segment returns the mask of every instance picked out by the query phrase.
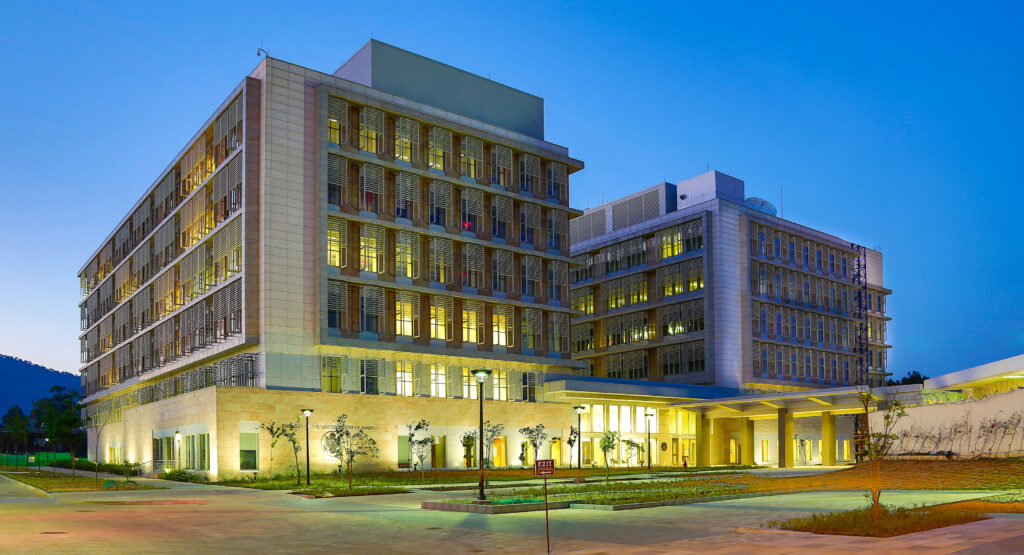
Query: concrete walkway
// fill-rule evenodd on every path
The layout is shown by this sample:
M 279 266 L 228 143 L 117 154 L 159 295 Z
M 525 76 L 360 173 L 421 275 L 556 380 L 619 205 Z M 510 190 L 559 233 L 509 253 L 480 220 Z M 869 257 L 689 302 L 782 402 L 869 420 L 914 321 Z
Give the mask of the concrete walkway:
M 188 489 L 54 493 L 55 503 L 0 503 L 0 532 L 4 551 L 97 552 L 126 551 L 192 553 L 250 551 L 401 553 L 544 553 L 544 513 L 484 515 L 419 510 L 419 502 L 447 496 L 436 492 L 310 500 L 282 492 L 183 484 Z M 565 510 L 551 512 L 552 549 L 559 553 L 781 553 L 804 552 L 850 553 L 881 549 L 894 553 L 914 549 L 946 554 L 960 549 L 1003 550 L 1024 545 L 1024 528 L 1020 519 L 997 519 L 888 539 L 828 537 L 797 533 L 741 532 L 736 529 L 757 529 L 761 523 L 816 512 L 847 509 L 867 505 L 862 491 L 852 492 L 815 492 L 618 512 Z M 884 502 L 905 505 L 928 504 L 993 495 L 998 492 L 885 492 Z M 29 494 L 0 480 L 0 498 L 18 498 Z

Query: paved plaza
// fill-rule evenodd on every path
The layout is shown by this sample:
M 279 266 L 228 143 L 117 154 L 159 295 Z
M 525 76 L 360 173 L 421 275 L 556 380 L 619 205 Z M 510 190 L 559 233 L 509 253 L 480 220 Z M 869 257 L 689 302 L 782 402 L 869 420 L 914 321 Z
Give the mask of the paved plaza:
M 297 553 L 332 551 L 344 553 L 544 553 L 544 512 L 503 515 L 482 515 L 419 510 L 419 502 L 451 495 L 420 491 L 405 494 L 312 500 L 278 492 L 160 482 L 172 489 L 114 492 L 45 493 L 0 476 L 0 534 L 5 552 L 254 552 L 289 551 Z M 937 553 L 992 553 L 1012 551 L 1024 545 L 1024 519 L 1001 518 L 887 539 L 841 537 L 756 530 L 761 522 L 815 512 L 855 508 L 866 503 L 862 492 L 816 492 L 617 512 L 573 510 L 551 511 L 552 550 L 557 553 L 640 553 L 717 552 L 721 553 L 858 552 L 878 548 L 890 552 L 926 550 Z M 931 504 L 985 496 L 993 492 L 886 492 L 885 502 L 903 505 Z

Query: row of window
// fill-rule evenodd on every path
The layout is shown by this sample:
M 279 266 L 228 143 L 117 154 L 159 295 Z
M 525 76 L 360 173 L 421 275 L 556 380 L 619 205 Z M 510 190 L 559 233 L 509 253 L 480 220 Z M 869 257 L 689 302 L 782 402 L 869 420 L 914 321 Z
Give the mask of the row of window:
M 805 270 L 828 274 L 836 278 L 846 280 L 851 279 L 856 255 L 837 248 L 792 234 L 755 222 L 750 222 L 750 252 L 752 256 L 759 256 L 794 266 Z
M 866 377 L 858 377 L 858 356 L 850 354 L 844 354 L 798 347 L 782 346 L 754 341 L 753 346 L 753 375 L 757 377 L 785 380 L 795 380 L 827 382 L 835 384 L 854 385 L 865 383 Z
M 327 325 L 329 330 L 372 335 L 376 338 L 392 335 L 412 339 L 424 338 L 448 342 L 455 341 L 508 348 L 519 345 L 524 349 L 540 350 L 568 353 L 569 327 L 569 314 L 561 312 L 551 312 L 530 308 L 517 309 L 510 305 L 486 303 L 479 300 L 458 299 L 442 295 L 428 295 L 412 291 L 388 289 L 374 286 L 361 286 L 333 280 L 328 285 Z
M 204 192 L 192 197 L 175 216 L 169 219 L 129 257 L 118 265 L 110 278 L 103 281 L 80 305 L 82 316 L 81 325 L 83 330 L 94 324 L 130 296 L 144 283 L 173 263 L 175 259 L 215 231 L 227 219 L 240 208 L 241 182 L 241 157 L 237 157 L 216 175 L 212 184 L 205 185 Z M 196 257 L 204 259 L 199 265 L 211 269 L 210 279 L 224 270 L 231 250 L 222 243 L 232 240 L 224 233 L 238 235 L 240 243 L 241 227 L 227 232 L 219 232 L 220 238 L 208 243 L 206 250 L 201 253 L 192 252 L 181 262 L 186 263 Z
M 507 146 L 486 143 L 479 138 L 456 134 L 445 128 L 429 125 L 404 116 L 386 113 L 376 108 L 354 104 L 335 96 L 328 96 L 327 143 L 336 146 L 350 146 L 362 152 L 444 173 L 449 173 L 533 196 L 543 193 L 549 199 L 563 201 L 568 198 L 567 168 L 564 163 L 542 159 L 534 154 L 515 152 Z M 513 183 L 513 175 L 519 177 Z
M 754 301 L 752 309 L 752 327 L 754 335 L 781 340 L 815 344 L 835 349 L 847 349 L 852 348 L 859 321 L 829 316 L 792 308 Z
M 178 262 L 158 276 L 151 284 L 140 288 L 132 282 L 130 297 L 123 301 L 108 315 L 81 337 L 82 347 L 82 362 L 89 362 L 156 322 L 166 317 L 231 277 L 241 270 L 241 218 L 236 218 L 202 245 L 196 247 Z M 91 307 L 88 303 L 81 306 L 82 328 L 88 328 L 95 322 L 90 319 L 98 313 L 89 311 Z M 99 289 L 100 293 L 112 282 L 108 281 Z M 131 265 L 123 265 L 121 269 L 130 269 Z
M 698 219 L 662 230 L 647 238 L 633 238 L 601 249 L 597 255 L 586 255 L 578 258 L 580 265 L 573 270 L 572 282 L 577 283 L 595 278 L 594 267 L 602 267 L 605 275 L 610 275 L 648 264 L 649 244 L 660 256 L 659 261 L 669 260 L 678 256 L 686 255 L 703 249 L 703 239 L 702 222 Z
M 543 378 L 540 372 L 499 369 L 493 370 L 486 381 L 481 384 L 472 374 L 473 368 L 458 365 L 438 363 L 420 363 L 408 361 L 394 361 L 376 358 L 351 359 L 347 357 L 330 355 L 321 357 L 321 391 L 333 393 L 359 393 L 363 394 L 478 399 L 481 392 L 486 400 L 535 402 L 541 400 Z
M 704 303 L 702 298 L 690 301 L 661 307 L 658 310 L 657 330 L 654 324 L 649 322 L 647 312 L 643 311 L 606 318 L 601 322 L 604 332 L 604 343 L 598 347 L 611 347 L 617 345 L 637 343 L 655 340 L 660 332 L 662 338 L 704 331 Z M 588 323 L 572 326 L 572 343 L 576 352 L 594 350 L 594 323 Z
M 659 289 L 662 299 L 669 299 L 673 297 L 698 291 L 704 288 L 703 258 L 696 258 L 658 268 L 654 277 Z M 603 301 L 602 309 L 608 311 L 648 303 L 648 277 L 646 273 L 637 273 L 627 276 L 607 280 L 600 283 L 600 295 Z M 594 287 L 587 286 L 572 290 L 571 298 L 572 307 L 587 314 L 593 314 L 595 309 Z
M 706 357 L 704 339 L 696 340 L 659 347 L 656 352 L 660 366 L 662 376 L 674 376 L 704 372 L 706 368 Z M 650 378 L 649 355 L 647 348 L 639 350 L 603 356 L 604 375 L 608 377 L 615 378 L 645 380 Z
M 855 305 L 860 289 L 851 285 L 762 262 L 751 261 L 751 293 L 756 296 L 771 298 L 784 302 L 793 303 L 843 314 L 855 314 Z M 883 295 L 874 295 L 877 299 L 876 306 L 884 309 Z M 865 296 L 866 309 L 870 307 L 871 294 Z
M 87 265 L 79 277 L 83 298 L 93 292 L 125 257 L 168 217 L 180 203 L 221 166 L 230 155 L 242 145 L 244 100 L 240 95 L 217 117 L 212 127 L 205 130 L 150 194 L 146 196 L 124 224 L 115 232 L 114 236 Z M 242 190 L 234 185 L 241 182 L 241 163 L 235 171 L 219 172 L 214 185 L 203 194 L 205 205 L 210 207 L 208 218 L 212 221 L 225 218 L 228 212 L 237 208 Z
M 458 228 L 459 232 L 487 236 L 490 240 L 507 241 L 517 240 L 521 247 L 559 251 L 567 250 L 568 214 L 565 210 L 547 209 L 536 203 L 515 201 L 512 197 L 487 193 L 474 188 L 454 186 L 446 181 L 434 180 L 427 182 L 410 173 L 402 172 L 395 174 L 373 164 L 358 164 L 336 155 L 329 155 L 328 174 L 328 203 L 339 208 L 350 205 L 364 216 L 376 216 L 384 214 L 413 223 L 424 223 L 445 229 Z M 350 196 L 349 171 L 358 176 L 358 186 L 350 189 L 358 192 L 355 202 Z
M 462 242 L 442 237 L 428 236 L 411 231 L 399 230 L 393 232 L 382 226 L 370 224 L 357 224 L 334 217 L 328 219 L 327 238 L 327 262 L 329 267 L 340 269 L 350 267 L 349 232 L 358 233 L 358 250 L 355 265 L 359 271 L 379 275 L 393 272 L 396 277 L 412 280 L 427 279 L 432 283 L 447 284 L 459 283 L 465 288 L 481 289 L 508 294 L 516 292 L 515 283 L 519 284 L 518 292 L 525 297 L 546 297 L 548 301 L 560 301 L 565 298 L 568 288 L 568 263 L 529 255 L 519 255 L 507 250 L 490 248 L 476 243 Z M 425 275 L 421 273 L 421 265 L 426 262 Z M 456 258 L 459 262 L 457 273 L 455 267 Z

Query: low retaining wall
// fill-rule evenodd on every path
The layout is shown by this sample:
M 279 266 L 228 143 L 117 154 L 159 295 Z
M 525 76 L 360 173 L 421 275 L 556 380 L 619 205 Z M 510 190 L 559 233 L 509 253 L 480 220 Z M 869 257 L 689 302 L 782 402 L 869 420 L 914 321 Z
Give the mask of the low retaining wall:
M 536 511 L 543 511 L 546 503 L 540 502 L 496 505 L 484 504 L 471 504 L 436 502 L 421 502 L 422 509 L 456 512 L 484 514 L 503 514 Z M 570 508 L 571 505 L 578 502 L 578 500 L 548 502 L 548 510 L 565 509 Z

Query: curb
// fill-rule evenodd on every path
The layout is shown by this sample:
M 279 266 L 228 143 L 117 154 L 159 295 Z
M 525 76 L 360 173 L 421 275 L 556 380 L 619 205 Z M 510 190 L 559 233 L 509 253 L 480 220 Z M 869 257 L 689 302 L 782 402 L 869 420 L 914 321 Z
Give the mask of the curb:
M 821 491 L 820 489 L 802 488 L 801 489 L 767 492 L 744 493 L 718 496 L 698 497 L 639 503 L 609 505 L 583 504 L 578 503 L 571 505 L 571 509 L 614 511 L 684 505 L 741 499 Z
M 53 501 L 57 501 L 56 500 L 52 493 L 32 485 L 28 484 L 5 475 L 2 475 L 4 479 L 6 479 L 12 482 L 29 489 L 35 492 L 41 493 Z
M 421 505 L 421 509 L 466 513 L 483 514 L 505 514 L 538 511 L 543 511 L 546 505 L 541 502 L 500 505 L 473 504 L 432 502 L 423 501 Z M 548 502 L 548 510 L 566 509 L 570 508 L 574 501 Z

